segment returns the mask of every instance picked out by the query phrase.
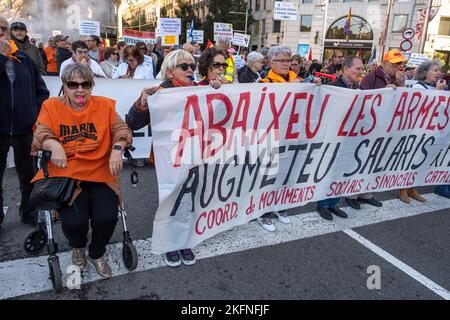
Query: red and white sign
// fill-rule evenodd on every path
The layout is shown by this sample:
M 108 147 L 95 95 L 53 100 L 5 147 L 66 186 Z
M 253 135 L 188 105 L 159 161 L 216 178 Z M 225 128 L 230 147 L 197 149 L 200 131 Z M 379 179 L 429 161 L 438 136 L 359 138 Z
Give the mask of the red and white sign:
M 405 52 L 406 52 L 410 51 L 413 45 L 411 41 L 409 40 L 403 40 L 400 45 L 400 49 Z
M 405 40 L 409 40 L 413 38 L 415 34 L 414 30 L 412 28 L 408 28 L 403 31 L 402 35 Z
M 154 32 L 142 32 L 131 29 L 127 29 L 125 28 L 124 27 L 122 37 L 123 35 L 123 41 L 129 45 L 133 45 L 140 41 L 147 43 L 149 42 L 154 43 L 156 42 L 156 33 Z

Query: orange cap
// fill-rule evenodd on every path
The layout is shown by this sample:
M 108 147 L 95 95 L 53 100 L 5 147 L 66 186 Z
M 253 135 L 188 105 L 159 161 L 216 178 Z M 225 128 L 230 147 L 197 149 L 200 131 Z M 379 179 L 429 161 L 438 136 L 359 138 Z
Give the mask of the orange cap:
M 406 62 L 406 60 L 401 52 L 397 49 L 393 49 L 384 54 L 383 59 L 383 61 L 387 61 L 394 64 L 401 62 Z

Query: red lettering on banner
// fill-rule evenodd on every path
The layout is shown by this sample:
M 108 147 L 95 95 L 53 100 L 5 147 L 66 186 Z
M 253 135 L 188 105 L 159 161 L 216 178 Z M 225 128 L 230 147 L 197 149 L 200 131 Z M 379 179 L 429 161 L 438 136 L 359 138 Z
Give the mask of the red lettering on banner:
M 328 101 L 330 97 L 330 94 L 325 95 L 325 97 L 321 107 L 320 112 L 319 119 L 315 128 L 314 131 L 311 131 L 311 114 L 312 104 L 314 99 L 314 95 L 312 94 L 311 93 L 307 108 L 306 119 L 306 135 L 308 139 L 310 139 L 314 138 L 317 133 L 317 132 L 320 127 L 325 109 L 327 106 Z
M 422 120 L 419 127 L 422 128 L 423 128 L 424 125 L 429 112 L 433 104 L 436 99 L 436 97 L 433 97 L 430 103 L 427 106 L 427 102 L 429 97 L 427 95 L 417 115 L 413 125 L 413 128 L 416 128 L 416 125 L 420 117 L 422 116 Z
M 432 124 L 432 123 L 434 119 L 435 118 L 439 116 L 439 112 L 437 110 L 441 104 L 441 103 L 445 101 L 445 97 L 443 96 L 439 96 L 438 99 L 438 101 L 435 107 L 434 108 L 428 123 L 427 130 L 434 130 L 436 127 L 436 125 Z
M 288 92 L 284 99 L 284 100 L 279 110 L 277 110 L 275 102 L 275 93 L 271 93 L 269 94 L 269 98 L 271 110 L 273 117 L 273 119 L 262 136 L 258 142 L 259 145 L 267 135 L 273 126 L 274 127 L 275 133 L 275 138 L 278 142 L 279 138 L 279 118 L 285 107 L 287 102 L 291 96 L 291 92 Z
M 211 209 L 212 210 L 202 212 L 199 216 L 195 224 L 195 230 L 196 234 L 200 235 L 204 233 L 207 229 L 210 230 L 217 226 L 217 227 L 234 219 L 237 218 L 238 206 L 237 202 L 233 202 L 225 205 L 223 208 Z
M 265 87 L 262 89 L 262 93 L 255 120 L 253 128 L 251 143 L 253 145 L 255 140 L 256 134 L 258 127 L 260 117 L 264 103 L 267 89 L 267 87 Z
M 441 130 L 445 129 L 447 126 L 449 122 L 449 113 L 450 101 L 450 97 L 448 97 L 447 100 L 447 105 L 444 111 L 444 113 L 446 120 L 445 124 L 442 126 L 438 125 L 438 129 Z
M 359 133 L 355 131 L 357 126 L 360 121 L 364 120 L 365 117 L 364 110 L 367 100 L 369 100 L 371 99 L 373 95 L 371 94 L 369 94 L 364 96 L 363 101 L 360 106 L 360 109 L 357 117 L 349 134 L 349 136 L 357 136 L 358 134 Z M 361 129 L 361 133 L 364 128 L 362 127 Z
M 181 164 L 181 160 L 183 155 L 184 149 L 185 144 L 188 138 L 192 138 L 196 136 L 199 138 L 200 148 L 201 155 L 203 160 L 204 143 L 203 141 L 204 129 L 204 125 L 202 117 L 200 110 L 198 97 L 197 95 L 193 95 L 188 97 L 185 107 L 182 125 L 182 130 L 179 138 L 178 147 L 175 160 L 174 167 L 179 167 Z M 189 128 L 190 112 L 191 107 L 194 114 L 196 128 Z
M 377 94 L 374 98 L 372 102 L 370 113 L 372 118 L 372 126 L 366 131 L 365 132 L 364 127 L 361 128 L 361 132 L 362 136 L 368 135 L 369 134 L 373 131 L 376 126 L 377 122 L 376 114 L 374 108 L 380 106 L 382 102 L 382 96 L 381 94 Z M 376 100 L 378 100 L 378 104 L 376 106 L 375 104 Z
M 307 97 L 307 93 L 296 93 L 294 96 L 294 100 L 292 104 L 291 112 L 289 118 L 289 122 L 287 128 L 285 139 L 287 140 L 294 139 L 298 139 L 299 135 L 299 132 L 292 132 L 294 124 L 298 123 L 299 119 L 299 113 L 296 113 L 297 100 L 302 99 L 306 99 Z
M 227 96 L 218 92 L 213 94 L 207 94 L 206 99 L 208 110 L 209 122 L 207 143 L 208 151 L 206 157 L 210 157 L 214 155 L 226 142 L 226 130 L 223 126 L 227 123 L 231 116 L 233 111 L 233 108 L 231 102 Z M 214 123 L 214 112 L 218 113 L 217 106 L 217 104 L 215 108 L 212 103 L 214 100 L 218 100 L 222 102 L 226 109 L 226 113 L 225 118 L 218 122 L 219 123 Z M 215 148 L 210 151 L 209 148 L 212 142 L 212 134 L 217 132 L 216 131 L 220 132 L 222 139 L 221 144 Z
M 403 116 L 405 111 L 406 105 L 406 101 L 408 97 L 408 92 L 403 92 L 400 98 L 396 108 L 387 132 L 391 132 L 391 130 L 395 120 L 399 117 L 400 118 L 399 120 L 398 129 L 396 130 L 400 130 L 403 119 Z
M 356 95 L 354 97 L 351 105 L 342 123 L 338 132 L 338 136 L 346 136 L 348 135 L 348 131 L 345 131 L 344 129 L 351 114 L 358 98 L 360 96 Z
M 419 105 L 420 101 L 421 101 L 422 95 L 420 92 L 414 92 L 412 95 L 412 97 L 408 107 L 407 115 L 402 127 L 402 129 L 403 131 L 408 123 L 408 129 L 411 129 L 412 122 L 414 110 L 415 111 Z M 418 98 L 417 103 L 412 108 L 414 100 L 416 97 Z
M 248 112 L 250 104 L 250 92 L 245 92 L 240 94 L 240 98 L 232 126 L 231 130 L 228 144 L 226 149 L 230 150 L 234 139 L 234 133 L 235 129 L 239 127 L 242 129 L 241 142 L 241 146 L 244 146 L 245 140 L 245 133 L 247 129 L 247 122 Z M 242 120 L 238 120 L 241 113 L 241 108 L 244 103 L 244 108 L 242 114 Z

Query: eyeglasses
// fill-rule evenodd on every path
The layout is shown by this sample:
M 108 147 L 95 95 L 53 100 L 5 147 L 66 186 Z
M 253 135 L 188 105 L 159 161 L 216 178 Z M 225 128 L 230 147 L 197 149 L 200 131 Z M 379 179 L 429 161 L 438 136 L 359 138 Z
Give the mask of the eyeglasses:
M 289 59 L 275 59 L 272 61 L 283 63 L 291 63 L 291 60 Z
M 299 64 L 295 63 L 291 63 L 291 66 L 299 66 Z
M 224 69 L 228 68 L 228 64 L 226 63 L 213 63 L 212 66 L 213 67 L 217 69 L 219 69 L 221 67 Z
M 75 90 L 79 88 L 79 86 L 83 87 L 81 88 L 87 90 L 92 88 L 92 82 L 88 81 L 85 81 L 81 83 L 73 81 L 69 81 L 68 83 L 67 81 L 67 87 L 71 90 Z
M 147 50 L 147 48 L 145 47 L 138 47 L 139 50 Z
M 119 53 L 117 52 L 112 52 L 111 54 L 115 55 L 119 55 Z
M 195 71 L 196 65 L 195 63 L 191 64 L 184 63 L 177 65 L 176 66 L 176 67 L 182 69 L 180 70 L 187 71 L 189 67 L 193 71 Z
M 81 50 L 76 50 L 75 54 L 76 53 L 78 55 L 87 55 L 88 53 L 88 51 L 87 50 L 79 51 Z

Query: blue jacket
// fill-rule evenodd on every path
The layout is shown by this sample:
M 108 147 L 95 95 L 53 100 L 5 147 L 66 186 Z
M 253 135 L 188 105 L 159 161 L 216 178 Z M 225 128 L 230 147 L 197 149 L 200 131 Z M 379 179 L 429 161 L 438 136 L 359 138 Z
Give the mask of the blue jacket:
M 49 96 L 49 92 L 44 81 L 39 73 L 37 66 L 28 55 L 21 51 L 19 51 L 14 55 L 21 61 L 13 60 L 14 66 L 15 80 L 12 87 L 6 71 L 6 63 L 9 59 L 5 56 L 0 54 L 0 134 L 16 135 L 31 134 L 42 104 Z

